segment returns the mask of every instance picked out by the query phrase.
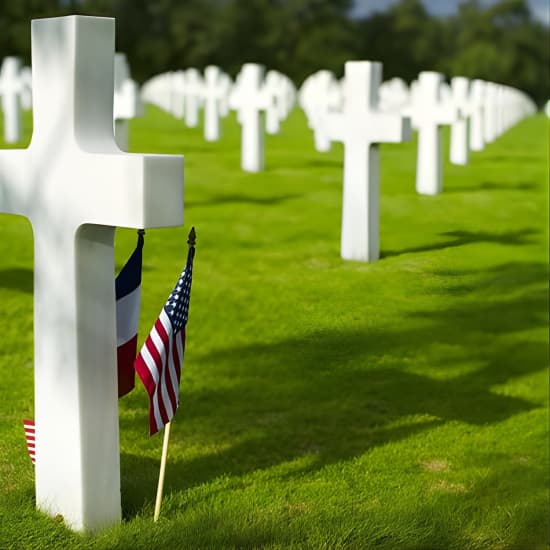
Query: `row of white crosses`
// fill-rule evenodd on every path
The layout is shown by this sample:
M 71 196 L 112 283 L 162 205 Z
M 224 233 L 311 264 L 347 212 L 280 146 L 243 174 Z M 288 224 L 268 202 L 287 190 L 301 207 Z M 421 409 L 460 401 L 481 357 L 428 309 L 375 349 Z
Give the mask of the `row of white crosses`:
M 4 140 L 8 143 L 16 143 L 22 139 L 21 109 L 29 110 L 32 106 L 32 75 L 30 67 L 23 67 L 19 58 L 11 56 L 4 58 L 0 70 L 0 90 L 1 104 L 4 117 Z M 141 115 L 143 111 L 137 83 L 131 79 L 128 63 L 124 54 L 116 52 L 114 63 L 114 113 L 115 135 L 119 147 L 126 151 L 128 147 L 128 120 Z
M 379 192 L 378 143 L 403 141 L 409 138 L 411 124 L 418 132 L 416 188 L 420 194 L 435 195 L 443 189 L 441 131 L 442 125 L 451 125 L 450 161 L 456 164 L 467 164 L 469 147 L 479 150 L 523 117 L 533 113 L 535 109 L 533 102 L 524 94 L 512 88 L 478 80 L 472 82 L 462 77 L 453 78 L 450 86 L 444 83 L 442 74 L 434 72 L 422 72 L 409 90 L 403 80 L 395 79 L 381 85 L 381 64 L 364 61 L 346 63 L 344 80 L 339 83 L 329 71 L 320 71 L 306 79 L 300 90 L 300 104 L 306 113 L 310 127 L 314 130 L 316 148 L 320 151 L 329 151 L 331 139 L 344 142 L 344 174 L 341 255 L 344 259 L 375 261 L 379 255 Z
M 181 156 L 131 154 L 119 151 L 113 133 L 114 19 L 71 16 L 32 21 L 33 135 L 28 149 L 0 150 L 0 212 L 22 215 L 31 221 L 34 238 L 34 360 L 36 448 L 36 506 L 51 516 L 62 515 L 67 525 L 76 530 L 92 530 L 121 520 L 114 274 L 114 227 L 145 228 L 182 224 L 183 204 L 183 160 Z
M 233 83 L 228 75 L 216 66 L 207 66 L 202 76 L 197 69 L 192 68 L 182 71 L 169 72 L 154 76 L 143 85 L 142 94 L 144 101 L 154 104 L 177 118 L 183 118 L 187 127 L 197 127 L 199 123 L 200 108 L 204 109 L 204 136 L 206 141 L 216 141 L 221 138 L 220 119 L 228 115 L 229 109 L 237 111 L 237 118 L 242 127 L 241 154 L 241 166 L 244 171 L 257 172 L 263 170 L 265 164 L 264 133 L 275 134 L 279 132 L 281 122 L 287 117 L 294 105 L 296 92 L 294 86 L 288 77 L 277 71 L 266 71 L 262 65 L 247 62 L 243 67 Z M 262 113 L 265 113 L 265 130 L 262 122 Z

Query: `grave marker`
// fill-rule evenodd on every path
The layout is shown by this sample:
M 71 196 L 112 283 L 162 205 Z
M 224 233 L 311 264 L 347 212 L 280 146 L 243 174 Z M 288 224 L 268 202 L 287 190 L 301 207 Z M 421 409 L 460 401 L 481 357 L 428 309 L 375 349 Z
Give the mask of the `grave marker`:
M 36 506 L 51 516 L 61 514 L 71 529 L 91 530 L 121 521 L 118 425 L 114 269 L 114 226 L 140 228 L 182 224 L 182 157 L 123 153 L 117 148 L 113 134 L 114 19 L 72 16 L 32 21 L 33 112 L 34 130 L 29 149 L 0 151 L 0 211 L 26 216 L 31 222 L 34 235 L 34 292 L 36 475 Z
M 21 66 L 21 62 L 19 58 L 10 56 L 4 58 L 0 72 L 0 93 L 2 100 L 2 108 L 4 116 L 4 140 L 8 143 L 15 143 L 21 139 L 22 120 L 21 115 L 21 106 L 22 84 L 20 77 Z
M 265 107 L 262 91 L 263 78 L 265 69 L 262 65 L 247 62 L 242 68 L 237 83 L 232 103 L 234 108 L 238 110 L 238 119 L 241 125 L 241 166 L 244 171 L 251 172 L 263 171 L 265 162 L 264 145 L 264 134 L 261 119 L 261 112 Z
M 460 165 L 467 165 L 469 156 L 469 88 L 470 84 L 468 79 L 464 77 L 453 77 L 451 81 L 452 99 L 452 103 L 457 109 L 457 115 L 451 126 L 450 145 L 450 160 L 453 164 Z
M 341 255 L 345 260 L 374 261 L 379 258 L 379 143 L 395 143 L 410 139 L 410 120 L 398 114 L 384 113 L 378 109 L 378 93 L 382 75 L 382 64 L 377 62 L 359 61 L 350 61 L 345 63 L 344 106 L 342 114 L 331 113 L 327 114 L 327 127 L 331 138 L 343 142 L 344 147 L 343 210 L 342 216 Z
M 222 77 L 222 71 L 216 66 L 211 65 L 205 68 L 204 75 L 203 97 L 204 103 L 204 137 L 206 141 L 216 141 L 220 139 L 220 105 L 222 98 L 226 91 Z
M 412 106 L 414 121 L 418 131 L 417 169 L 416 176 L 416 191 L 421 194 L 434 195 L 440 193 L 443 187 L 443 161 L 441 141 L 441 126 L 451 124 L 456 117 L 456 108 L 452 105 L 441 102 L 441 85 L 443 81 L 443 75 L 438 72 L 420 72 L 417 84 L 414 89 L 414 102 Z
M 188 128 L 196 128 L 199 123 L 199 112 L 202 93 L 202 80 L 199 71 L 194 68 L 190 68 L 185 71 L 185 89 L 184 87 L 185 101 L 184 107 L 185 113 L 185 123 Z
M 484 149 L 485 143 L 483 126 L 484 122 L 484 99 L 486 82 L 478 79 L 472 80 L 471 91 L 471 104 L 470 108 L 471 112 L 470 123 L 470 149 L 473 151 L 480 151 Z

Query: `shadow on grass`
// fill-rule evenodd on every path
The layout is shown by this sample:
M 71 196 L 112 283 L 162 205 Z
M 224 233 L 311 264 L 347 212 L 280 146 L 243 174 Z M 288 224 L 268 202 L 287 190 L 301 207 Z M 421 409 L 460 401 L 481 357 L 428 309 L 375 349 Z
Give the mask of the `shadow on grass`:
M 444 241 L 428 245 L 406 248 L 398 251 L 386 250 L 382 250 L 380 254 L 381 258 L 386 258 L 411 253 L 426 252 L 461 246 L 470 244 L 485 243 L 500 244 L 508 246 L 515 245 L 513 246 L 531 244 L 532 240 L 528 238 L 539 232 L 529 228 L 503 233 L 476 232 L 461 230 L 440 233 L 440 235 L 446 237 Z
M 166 479 L 166 492 L 175 492 L 202 484 L 224 475 L 241 476 L 257 470 L 266 469 L 307 456 L 308 463 L 287 476 L 294 477 L 363 454 L 370 449 L 452 422 L 466 423 L 475 427 L 502 422 L 518 414 L 540 407 L 539 403 L 493 391 L 494 386 L 548 368 L 548 342 L 522 337 L 523 332 L 538 327 L 546 327 L 548 315 L 548 291 L 542 287 L 549 269 L 544 263 L 506 263 L 482 275 L 468 290 L 480 300 L 456 300 L 445 310 L 414 312 L 407 332 L 375 329 L 328 328 L 274 343 L 260 343 L 226 349 L 193 360 L 197 372 L 204 371 L 230 384 L 228 389 L 217 387 L 193 389 L 193 383 L 183 388 L 180 415 L 183 420 L 171 443 L 182 453 L 186 446 L 207 442 L 220 450 L 196 458 L 171 460 Z M 159 462 L 130 453 L 122 456 L 123 489 L 125 514 L 132 515 L 153 498 Z M 142 421 L 134 420 L 142 414 L 121 422 L 121 430 L 143 432 Z M 499 288 L 499 299 L 484 297 L 484 291 Z M 430 352 L 431 345 L 442 346 L 445 352 Z M 132 474 L 137 471 L 144 475 L 137 484 Z
M 0 288 L 4 288 L 27 293 L 33 293 L 33 270 L 28 268 L 8 268 L 0 270 Z
M 242 194 L 230 194 L 226 195 L 219 195 L 206 200 L 198 201 L 192 200 L 187 202 L 187 205 L 191 207 L 200 206 L 216 206 L 226 204 L 238 203 L 260 205 L 273 205 L 282 203 L 291 200 L 301 198 L 303 194 L 289 194 L 267 197 L 261 197 Z
M 538 189 L 540 186 L 534 182 L 513 183 L 491 182 L 483 182 L 478 185 L 464 186 L 457 186 L 451 185 L 445 189 L 445 193 L 457 193 L 481 191 L 530 191 Z

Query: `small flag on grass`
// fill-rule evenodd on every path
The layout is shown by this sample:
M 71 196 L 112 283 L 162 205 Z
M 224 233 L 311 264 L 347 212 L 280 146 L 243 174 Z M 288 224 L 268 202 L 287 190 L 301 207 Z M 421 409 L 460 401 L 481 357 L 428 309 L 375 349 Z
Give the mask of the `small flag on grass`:
M 115 281 L 116 307 L 117 349 L 118 383 L 118 396 L 122 397 L 134 389 L 135 383 L 134 361 L 137 353 L 137 337 L 141 295 L 142 252 L 144 241 L 144 232 L 140 230 L 138 234 L 138 240 L 136 248 L 120 272 Z
M 33 420 L 24 419 L 23 422 L 28 452 L 31 460 L 34 465 L 35 463 L 35 425 Z
M 195 232 L 193 227 L 188 237 L 189 250 L 186 264 L 174 288 L 161 312 L 135 361 L 135 368 L 149 395 L 150 401 L 149 422 L 151 435 L 157 432 L 173 418 L 179 403 L 179 387 L 185 344 L 186 326 L 188 315 L 192 277 L 192 269 L 195 250 Z

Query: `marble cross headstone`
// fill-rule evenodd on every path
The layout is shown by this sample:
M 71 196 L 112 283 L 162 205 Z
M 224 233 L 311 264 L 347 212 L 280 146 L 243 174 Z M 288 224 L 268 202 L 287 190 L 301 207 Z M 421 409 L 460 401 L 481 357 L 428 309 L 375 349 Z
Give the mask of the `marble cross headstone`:
M 238 110 L 238 119 L 241 125 L 241 168 L 248 172 L 258 172 L 263 170 L 265 162 L 264 143 L 264 135 L 261 120 L 261 112 L 265 107 L 262 91 L 264 73 L 265 69 L 262 65 L 247 62 L 242 68 L 238 79 L 237 90 L 237 96 L 234 105 Z
M 0 212 L 23 215 L 31 221 L 34 237 L 34 340 L 35 344 L 36 506 L 51 516 L 62 515 L 67 525 L 76 530 L 93 530 L 121 520 L 116 348 L 114 269 L 114 232 L 116 226 L 139 228 L 182 224 L 183 161 L 181 156 L 130 154 L 118 150 L 113 135 L 113 93 L 114 19 L 69 16 L 32 21 L 33 112 L 34 130 L 29 149 L 0 151 Z
M 440 193 L 443 187 L 443 162 L 441 138 L 441 126 L 451 124 L 456 117 L 457 109 L 452 105 L 441 101 L 440 91 L 443 80 L 443 75 L 436 72 L 427 71 L 420 73 L 415 94 L 415 103 L 412 107 L 414 112 L 414 118 L 418 133 L 417 167 L 416 176 L 416 191 L 421 194 L 434 195 Z
M 470 101 L 470 149 L 473 151 L 480 151 L 484 149 L 485 143 L 483 127 L 484 123 L 484 98 L 486 85 L 485 81 L 478 79 L 474 79 L 471 84 Z
M 196 128 L 199 123 L 199 112 L 202 93 L 202 79 L 198 70 L 194 68 L 190 68 L 185 71 L 185 102 L 184 106 L 185 110 L 185 123 L 188 128 Z
M 4 58 L 0 72 L 0 95 L 2 99 L 2 108 L 4 116 L 4 140 L 8 143 L 15 143 L 21 139 L 22 120 L 21 117 L 21 107 L 22 83 L 20 78 L 21 62 L 19 58 L 11 56 Z
M 138 117 L 142 112 L 142 106 L 138 86 L 136 82 L 131 79 L 129 65 L 125 54 L 121 53 L 115 53 L 114 64 L 114 117 L 115 139 L 120 149 L 126 151 L 128 150 L 129 136 L 128 120 Z
M 30 67 L 25 66 L 21 69 L 20 73 L 21 91 L 21 104 L 24 110 L 30 110 L 32 107 L 32 72 Z
M 410 139 L 410 120 L 398 114 L 383 113 L 378 108 L 378 93 L 382 75 L 382 64 L 377 62 L 359 61 L 351 61 L 345 63 L 344 108 L 341 114 L 329 114 L 327 124 L 330 137 L 344 143 L 343 211 L 342 216 L 341 257 L 348 260 L 376 261 L 379 257 L 379 143 L 391 142 L 395 143 Z
M 224 87 L 221 70 L 216 66 L 211 65 L 206 67 L 204 73 L 203 97 L 204 103 L 204 137 L 206 141 L 212 142 L 220 139 L 220 105 L 222 98 L 226 91 Z
M 467 165 L 469 156 L 469 89 L 470 83 L 468 79 L 464 77 L 453 77 L 451 80 L 452 100 L 452 104 L 458 109 L 457 117 L 453 120 L 451 127 L 450 144 L 450 162 L 457 165 Z

